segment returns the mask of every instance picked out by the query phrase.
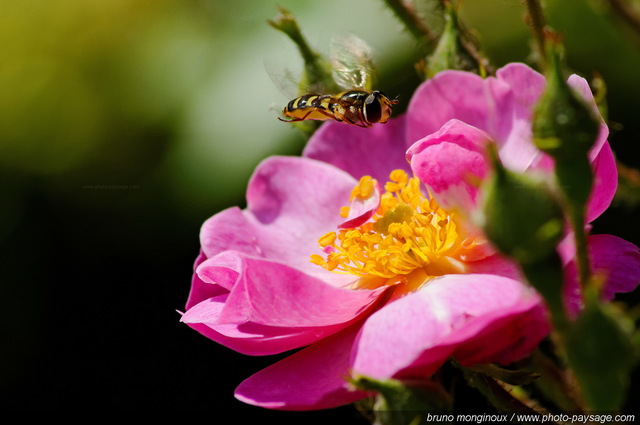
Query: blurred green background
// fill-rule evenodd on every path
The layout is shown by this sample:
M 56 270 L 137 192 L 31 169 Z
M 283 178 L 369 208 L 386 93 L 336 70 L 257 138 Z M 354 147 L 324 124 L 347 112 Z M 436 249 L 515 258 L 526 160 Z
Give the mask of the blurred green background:
M 164 0 L 0 0 L 0 287 L 3 346 L 0 367 L 1 403 L 18 408 L 182 409 L 232 409 L 261 418 L 275 418 L 276 413 L 250 408 L 232 399 L 233 387 L 243 379 L 275 358 L 247 358 L 220 347 L 178 322 L 189 290 L 192 263 L 199 250 L 198 231 L 203 220 L 230 205 L 244 205 L 244 188 L 255 165 L 268 155 L 298 155 L 305 144 L 301 133 L 274 118 L 288 99 L 268 74 L 300 69 L 296 49 L 287 38 L 267 25 L 280 4 L 295 13 L 310 43 L 325 52 L 332 37 L 351 32 L 371 43 L 380 75 L 380 88 L 406 102 L 417 81 L 412 62 L 419 58 L 417 44 L 379 0 L 272 1 Z M 640 36 L 608 10 L 605 1 L 547 0 L 548 20 L 565 37 L 569 66 L 588 79 L 599 73 L 606 81 L 613 150 L 626 165 L 640 169 Z M 511 61 L 529 61 L 530 39 L 521 2 L 512 0 L 466 0 L 461 14 L 497 67 Z M 616 234 L 640 245 L 637 203 L 620 201 L 595 224 L 595 232 Z M 282 421 L 301 419 L 298 414 L 277 417 Z M 437 24 L 427 7 L 422 11 Z

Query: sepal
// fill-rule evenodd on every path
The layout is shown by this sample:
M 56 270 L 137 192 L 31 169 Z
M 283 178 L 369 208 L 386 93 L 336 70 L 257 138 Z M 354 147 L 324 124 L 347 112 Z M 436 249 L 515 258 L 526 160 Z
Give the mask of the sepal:
M 438 382 L 424 380 L 412 382 L 391 379 L 383 380 L 377 380 L 364 376 L 357 376 L 351 382 L 357 389 L 376 393 L 372 406 L 363 409 L 373 417 L 372 424 L 377 425 L 420 425 L 444 423 L 448 421 L 440 421 L 439 418 L 448 418 L 451 408 L 452 401 L 449 395 Z

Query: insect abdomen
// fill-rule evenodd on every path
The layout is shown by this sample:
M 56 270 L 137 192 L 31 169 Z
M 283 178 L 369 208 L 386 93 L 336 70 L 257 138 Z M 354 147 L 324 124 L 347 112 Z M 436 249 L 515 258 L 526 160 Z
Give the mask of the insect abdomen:
M 326 120 L 332 118 L 330 108 L 332 97 L 331 95 L 324 95 L 306 94 L 290 101 L 284 109 L 282 114 L 288 117 L 296 119 L 305 119 Z
M 326 109 L 328 105 L 328 102 L 322 102 L 331 98 L 332 96 L 324 95 L 307 94 L 292 100 L 288 103 L 287 108 L 290 112 L 297 109 L 312 108 L 319 108 Z

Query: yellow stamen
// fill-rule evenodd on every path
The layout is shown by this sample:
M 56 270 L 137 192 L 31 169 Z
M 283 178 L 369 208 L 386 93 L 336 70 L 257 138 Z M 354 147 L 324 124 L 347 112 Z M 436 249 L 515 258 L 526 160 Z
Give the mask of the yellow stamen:
M 360 278 L 355 285 L 358 289 L 395 285 L 402 294 L 418 289 L 433 277 L 451 273 L 464 273 L 466 269 L 464 261 L 472 256 L 474 248 L 482 245 L 484 241 L 476 235 L 468 235 L 456 222 L 455 214 L 440 207 L 434 198 L 428 198 L 423 195 L 420 182 L 416 177 L 411 178 L 402 170 L 394 170 L 390 175 L 390 181 L 384 185 L 385 193 L 381 194 L 380 205 L 371 220 L 357 227 L 328 233 L 319 239 L 319 244 L 326 256 L 312 255 L 311 261 L 329 270 L 352 274 Z M 351 193 L 351 199 L 370 197 L 375 189 L 376 181 L 365 175 Z M 348 210 L 343 209 L 341 215 L 345 217 Z
M 352 191 L 350 200 L 353 201 L 356 197 L 361 199 L 365 199 L 371 196 L 374 191 L 375 187 L 375 181 L 372 177 L 368 176 L 363 176 L 360 180 L 358 184 L 356 185 Z

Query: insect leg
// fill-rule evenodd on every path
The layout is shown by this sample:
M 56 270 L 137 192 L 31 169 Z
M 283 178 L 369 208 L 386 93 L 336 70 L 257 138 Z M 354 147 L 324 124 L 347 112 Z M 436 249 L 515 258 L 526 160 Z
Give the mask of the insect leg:
M 292 118 L 288 120 L 282 118 L 278 116 L 277 118 L 281 121 L 286 122 L 296 122 L 305 120 L 313 111 L 314 110 L 310 110 L 309 112 L 302 117 L 298 118 Z
M 337 114 L 333 114 L 329 112 L 325 111 L 327 110 L 323 108 L 318 108 L 317 111 L 318 112 L 326 116 L 331 119 L 333 119 L 339 122 L 340 122 L 344 121 L 340 118 L 339 118 Z
M 364 128 L 368 128 L 372 125 L 371 124 L 364 121 L 365 120 L 357 119 L 358 120 L 351 119 L 347 116 L 345 116 L 346 120 L 346 122 L 350 124 L 359 126 Z

